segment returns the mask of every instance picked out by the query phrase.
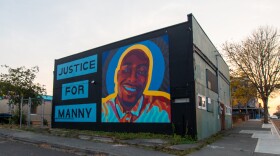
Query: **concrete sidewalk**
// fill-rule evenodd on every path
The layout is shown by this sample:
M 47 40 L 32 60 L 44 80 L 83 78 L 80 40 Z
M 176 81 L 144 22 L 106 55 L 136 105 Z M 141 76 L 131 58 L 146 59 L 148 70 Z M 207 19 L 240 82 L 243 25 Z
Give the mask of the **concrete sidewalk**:
M 262 128 L 266 128 L 271 129 L 271 131 L 263 133 L 261 131 L 259 132 L 253 132 L 252 138 L 258 138 L 258 142 L 256 148 L 255 147 L 255 152 L 264 153 L 272 154 L 276 154 L 280 155 L 280 137 L 275 126 L 271 123 L 269 124 L 264 124 L 263 123 Z
M 151 155 L 152 156 L 168 156 L 170 155 L 162 152 L 145 149 L 135 147 L 121 144 L 106 143 L 102 143 L 84 140 L 80 139 L 61 137 L 46 135 L 30 132 L 25 131 L 8 129 L 4 129 L 0 128 L 0 137 L 10 138 L 11 139 L 34 144 L 41 145 L 39 144 L 44 144 L 48 145 L 53 148 L 69 150 L 70 151 L 74 151 L 74 153 L 80 153 L 94 155 L 113 155 L 132 156 L 130 155 L 137 156 L 143 156 L 143 155 L 147 156 Z
M 242 123 L 230 130 L 226 131 L 223 138 L 209 145 L 194 153 L 190 154 L 192 156 L 208 156 L 210 155 L 221 156 L 225 155 L 230 156 L 272 156 L 280 155 L 280 140 L 279 135 L 272 123 L 266 124 L 262 124 L 261 120 L 250 120 Z

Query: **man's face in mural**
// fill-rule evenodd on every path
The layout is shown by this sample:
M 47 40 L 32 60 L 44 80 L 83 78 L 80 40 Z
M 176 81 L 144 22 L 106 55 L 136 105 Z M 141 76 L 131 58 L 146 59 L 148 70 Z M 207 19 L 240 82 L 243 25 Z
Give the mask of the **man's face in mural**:
M 149 66 L 149 60 L 145 52 L 139 49 L 134 49 L 127 53 L 125 57 L 123 59 L 120 66 L 120 69 L 117 74 L 118 92 L 118 99 L 124 107 L 125 108 L 132 108 L 136 103 L 143 93 L 143 91 L 145 88 L 147 83 Z

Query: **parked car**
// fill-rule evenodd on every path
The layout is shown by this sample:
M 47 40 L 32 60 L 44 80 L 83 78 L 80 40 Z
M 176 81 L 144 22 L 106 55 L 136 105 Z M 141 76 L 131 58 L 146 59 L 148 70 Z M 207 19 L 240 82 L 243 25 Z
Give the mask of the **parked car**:
M 9 123 L 9 118 L 13 117 L 12 116 L 11 114 L 5 113 L 0 113 L 0 123 Z
M 278 119 L 278 116 L 274 115 L 270 116 L 271 119 Z

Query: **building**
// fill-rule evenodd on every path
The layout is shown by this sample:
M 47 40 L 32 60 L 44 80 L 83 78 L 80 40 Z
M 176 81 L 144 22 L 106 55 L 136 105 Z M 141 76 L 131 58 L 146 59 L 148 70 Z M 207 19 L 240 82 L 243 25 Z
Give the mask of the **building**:
M 240 119 L 246 120 L 247 119 L 259 119 L 264 117 L 264 109 L 262 108 L 260 103 L 259 103 L 257 98 L 255 97 L 256 98 L 252 98 L 245 104 L 238 103 L 238 104 L 232 107 L 232 115 L 234 122 L 237 122 L 239 118 Z
M 52 126 L 55 128 L 69 128 L 95 130 L 129 132 L 146 132 L 188 135 L 202 139 L 210 136 L 224 129 L 231 128 L 232 123 L 231 116 L 229 72 L 229 68 L 215 47 L 192 14 L 188 14 L 188 22 L 178 24 L 133 37 L 76 54 L 55 60 L 54 81 Z
M 51 124 L 52 104 L 52 96 L 46 96 L 48 95 L 44 96 L 43 97 L 43 105 L 39 105 L 35 107 L 32 106 L 34 106 L 31 101 L 30 116 L 29 115 L 31 124 L 36 125 L 41 125 L 41 121 L 43 117 L 48 124 L 48 126 L 52 126 L 49 124 Z M 8 105 L 8 99 L 0 99 L 0 114 L 11 114 L 11 115 L 18 109 L 17 106 L 13 105 Z M 23 113 L 26 117 L 26 121 L 28 121 L 28 99 L 24 99 L 23 102 Z M 32 99 L 31 100 L 32 102 Z

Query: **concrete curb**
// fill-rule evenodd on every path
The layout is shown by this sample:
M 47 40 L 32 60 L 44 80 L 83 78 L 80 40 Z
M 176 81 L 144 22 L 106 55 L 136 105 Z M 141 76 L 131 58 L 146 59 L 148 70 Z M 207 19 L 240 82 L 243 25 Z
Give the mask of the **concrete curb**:
M 33 140 L 25 138 L 16 137 L 8 135 L 7 135 L 0 133 L 0 136 L 7 139 L 11 139 L 17 141 L 26 143 L 38 146 L 39 145 L 45 144 L 50 145 L 50 147 L 55 149 L 64 150 L 70 152 L 70 151 L 74 153 L 78 153 L 83 155 L 86 154 L 96 155 L 109 156 L 117 156 L 107 153 L 103 152 L 95 151 L 88 149 L 83 149 L 71 146 L 60 145 L 58 144 L 50 143 L 45 141 L 41 141 Z
M 279 138 L 280 138 L 280 131 L 275 125 L 274 121 L 272 121 L 272 124 L 274 128 L 275 128 Z
M 74 139 L 98 143 L 103 143 L 116 147 L 129 146 L 133 148 L 146 149 L 148 148 L 149 150 L 157 152 L 162 152 L 165 154 L 169 155 L 167 151 L 171 150 L 175 152 L 176 151 L 180 152 L 200 148 L 200 143 L 190 144 L 168 145 L 166 141 L 159 139 L 144 139 L 122 140 L 112 140 L 112 139 L 108 141 L 108 137 L 103 138 L 103 137 L 94 136 L 90 136 L 81 134 L 76 138 L 68 138 L 70 139 Z M 31 132 L 22 130 L 12 130 L 16 132 L 14 133 L 9 134 L 11 133 L 1 132 L 0 130 L 0 137 L 11 139 L 15 141 L 26 143 L 45 148 L 56 149 L 66 151 L 64 152 L 75 153 L 81 155 L 119 155 L 121 154 L 111 153 L 110 151 L 94 149 L 82 146 L 76 146 L 65 144 L 56 143 L 52 141 L 50 141 L 43 139 L 38 139 L 27 137 L 25 137 L 14 135 L 15 134 L 23 132 L 38 134 L 38 133 Z M 55 136 L 51 135 L 50 136 L 54 137 L 58 137 L 65 138 L 62 136 Z M 158 149 L 163 149 L 161 150 L 156 150 Z
M 122 144 L 119 142 L 110 143 L 106 138 L 104 142 L 100 141 L 99 142 L 100 138 L 96 140 L 91 137 L 84 136 L 84 135 L 77 138 L 55 136 L 44 134 L 40 134 L 38 133 L 19 130 L 13 130 L 2 128 L 0 128 L 0 137 L 7 139 L 11 139 L 11 141 L 16 141 L 29 144 L 38 146 L 43 148 L 47 148 L 56 150 L 60 150 L 65 152 L 72 153 L 80 155 L 93 155 L 102 156 L 113 155 L 111 156 L 121 155 L 132 156 L 130 155 L 140 156 L 144 155 L 161 156 L 169 156 L 173 154 L 168 154 L 168 152 L 159 150 L 155 150 L 155 148 L 148 148 L 141 146 L 135 146 L 127 144 Z

